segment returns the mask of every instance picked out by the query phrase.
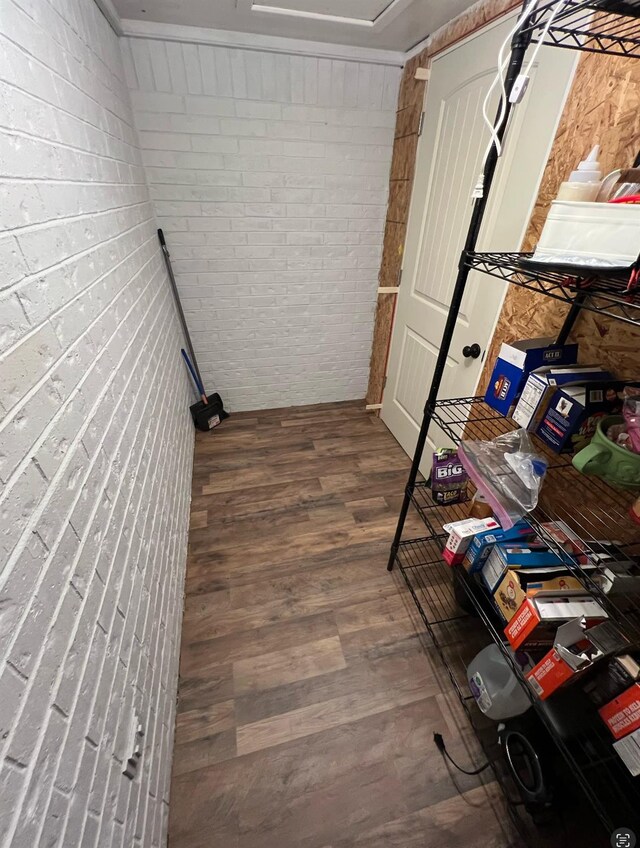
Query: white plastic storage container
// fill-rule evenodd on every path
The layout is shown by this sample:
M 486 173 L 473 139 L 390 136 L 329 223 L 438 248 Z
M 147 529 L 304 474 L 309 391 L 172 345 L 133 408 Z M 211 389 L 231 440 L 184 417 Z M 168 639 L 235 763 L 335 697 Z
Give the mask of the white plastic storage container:
M 640 204 L 630 204 L 563 201 L 553 201 L 534 255 L 535 260 L 553 262 L 605 266 L 626 266 L 635 261 L 640 253 Z

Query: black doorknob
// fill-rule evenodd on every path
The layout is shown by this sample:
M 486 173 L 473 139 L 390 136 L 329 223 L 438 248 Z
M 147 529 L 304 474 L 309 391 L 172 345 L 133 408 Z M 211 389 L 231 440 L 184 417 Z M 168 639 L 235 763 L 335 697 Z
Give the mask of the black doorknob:
M 481 348 L 478 343 L 474 343 L 471 345 L 467 345 L 463 347 L 462 353 L 465 358 L 471 358 L 476 359 L 480 356 L 481 352 Z

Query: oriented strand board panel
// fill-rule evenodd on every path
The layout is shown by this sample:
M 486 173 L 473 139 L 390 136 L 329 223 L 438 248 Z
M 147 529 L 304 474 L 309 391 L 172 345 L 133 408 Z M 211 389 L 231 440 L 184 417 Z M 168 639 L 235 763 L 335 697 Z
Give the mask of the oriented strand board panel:
M 368 389 L 366 399 L 366 404 L 376 404 L 381 402 L 384 386 L 388 346 L 390 339 L 397 294 L 386 293 L 378 295 L 373 338 Z
M 544 174 L 528 230 L 523 245 L 523 250 L 531 250 L 537 242 L 551 202 L 555 198 L 560 184 L 596 141 L 602 145 L 601 162 L 605 173 L 617 167 L 632 164 L 640 146 L 640 63 L 636 60 L 585 53 L 581 58 Z M 557 333 L 569 308 L 554 300 L 516 287 L 509 287 L 488 354 L 479 390 L 483 391 L 490 376 L 501 342 Z M 637 377 L 640 372 L 640 329 L 584 311 L 577 321 L 571 338 L 579 342 L 582 362 L 602 362 L 622 377 Z
M 395 286 L 399 284 L 399 278 L 402 262 L 404 243 L 406 231 L 406 224 L 387 221 L 386 224 L 383 245 L 383 253 L 381 267 L 379 277 L 379 285 L 382 287 Z

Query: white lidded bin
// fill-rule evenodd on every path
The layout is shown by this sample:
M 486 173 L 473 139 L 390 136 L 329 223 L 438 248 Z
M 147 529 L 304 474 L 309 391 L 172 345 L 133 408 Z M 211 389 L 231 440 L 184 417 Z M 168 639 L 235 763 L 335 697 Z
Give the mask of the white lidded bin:
M 556 200 L 552 203 L 533 258 L 538 261 L 606 266 L 626 266 L 635 261 L 640 253 L 640 204 L 600 203 Z
M 499 721 L 522 714 L 531 707 L 531 701 L 526 690 L 512 670 L 497 645 L 491 644 L 478 653 L 467 668 L 467 676 L 470 690 L 480 709 L 487 717 Z

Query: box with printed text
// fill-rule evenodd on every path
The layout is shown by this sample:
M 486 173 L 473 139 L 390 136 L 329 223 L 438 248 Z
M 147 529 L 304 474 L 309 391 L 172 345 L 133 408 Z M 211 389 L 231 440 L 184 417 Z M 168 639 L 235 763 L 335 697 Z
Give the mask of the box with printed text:
M 502 344 L 485 396 L 485 402 L 505 416 L 509 415 L 520 393 L 528 375 L 531 371 L 542 366 L 554 364 L 569 364 L 577 362 L 578 344 L 571 344 L 560 346 L 555 344 L 555 340 L 551 336 Z

